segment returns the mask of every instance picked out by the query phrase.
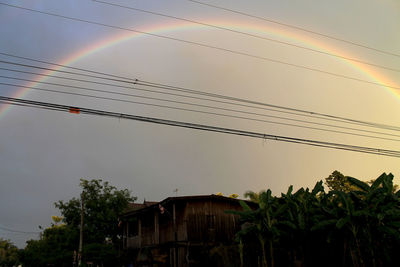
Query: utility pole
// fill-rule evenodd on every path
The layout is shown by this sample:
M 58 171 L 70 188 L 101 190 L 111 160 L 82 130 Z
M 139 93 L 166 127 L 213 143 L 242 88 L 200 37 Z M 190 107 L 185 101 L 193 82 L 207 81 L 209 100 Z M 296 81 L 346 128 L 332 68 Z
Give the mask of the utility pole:
M 81 216 L 80 233 L 79 247 L 78 258 L 78 266 L 82 266 L 82 256 L 83 238 L 83 228 L 84 210 L 84 192 L 82 192 L 81 197 Z

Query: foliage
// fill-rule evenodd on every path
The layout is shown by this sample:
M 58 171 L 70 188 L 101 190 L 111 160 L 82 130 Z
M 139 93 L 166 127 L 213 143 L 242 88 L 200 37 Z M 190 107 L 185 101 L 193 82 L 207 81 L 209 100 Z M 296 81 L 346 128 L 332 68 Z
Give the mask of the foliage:
M 130 196 L 130 192 L 127 190 L 118 190 L 107 182 L 102 182 L 102 180 L 92 180 L 90 181 L 81 179 L 82 194 L 84 199 L 84 239 L 86 243 L 101 243 L 105 242 L 106 238 L 110 239 L 115 243 L 117 240 L 117 235 L 119 234 L 118 223 L 118 217 L 127 207 L 129 202 L 133 202 L 136 198 Z M 80 226 L 80 221 L 81 199 L 74 198 L 66 202 L 60 201 L 54 204 L 60 210 L 63 217 L 63 221 L 68 225 L 75 227 L 77 230 Z
M 287 193 L 277 197 L 272 196 L 270 189 L 258 194 L 259 207 L 253 211 L 243 202 L 243 211 L 230 211 L 240 216 L 243 226 L 236 236 L 242 250 L 250 246 L 258 245 L 260 251 L 259 255 L 263 260 L 263 266 L 319 266 L 323 261 L 325 266 L 399 266 L 399 261 L 394 255 L 400 247 L 400 204 L 399 199 L 400 191 L 394 191 L 393 175 L 384 173 L 371 184 L 366 183 L 354 178 L 344 176 L 338 172 L 334 172 L 327 181 L 330 191 L 325 192 L 322 181 L 318 182 L 312 190 L 301 188 L 293 193 L 293 186 L 289 187 Z M 245 266 L 246 258 L 243 258 Z
M 53 224 L 53 225 L 57 225 L 64 219 L 62 217 L 58 216 L 51 216 L 52 219 L 54 223 Z
M 357 187 L 353 186 L 348 180 L 349 176 L 345 176 L 341 173 L 339 171 L 335 170 L 332 174 L 325 178 L 325 182 L 327 186 L 330 190 L 333 190 L 345 192 L 349 192 L 357 189 Z
M 19 264 L 18 248 L 14 245 L 8 240 L 3 240 L 5 239 L 0 238 L 0 266 L 15 266 Z
M 116 248 L 116 247 L 111 244 L 94 243 L 90 243 L 90 244 L 85 245 L 83 252 L 83 258 L 89 260 L 87 261 L 93 262 L 94 266 L 114 266 L 118 264 L 116 264 L 116 260 L 118 257 L 118 252 Z
M 76 248 L 76 245 L 78 241 L 79 235 L 78 231 L 70 226 L 64 225 L 59 226 L 53 226 L 44 230 L 40 240 L 33 240 L 27 241 L 27 245 L 21 254 L 21 260 L 25 266 L 45 266 L 49 265 L 58 266 L 70 266 L 73 260 L 73 252 Z
M 250 201 L 258 203 L 259 201 L 259 197 L 261 194 L 266 192 L 267 191 L 263 190 L 258 193 L 257 193 L 253 191 L 249 190 L 244 193 L 244 198 L 248 198 Z
M 118 227 L 118 216 L 127 208 L 128 204 L 136 199 L 130 195 L 128 190 L 118 190 L 107 182 L 100 180 L 87 180 L 81 179 L 82 194 L 84 199 L 83 255 L 84 262 L 88 261 L 100 266 L 114 266 L 118 257 L 118 250 L 120 229 Z M 74 252 L 78 251 L 81 213 L 81 198 L 73 198 L 68 201 L 59 201 L 54 205 L 61 211 L 62 217 L 56 216 L 52 216 L 53 222 L 49 228 L 45 229 L 40 240 L 29 240 L 26 247 L 21 254 L 21 259 L 25 266 L 71 266 L 74 258 Z

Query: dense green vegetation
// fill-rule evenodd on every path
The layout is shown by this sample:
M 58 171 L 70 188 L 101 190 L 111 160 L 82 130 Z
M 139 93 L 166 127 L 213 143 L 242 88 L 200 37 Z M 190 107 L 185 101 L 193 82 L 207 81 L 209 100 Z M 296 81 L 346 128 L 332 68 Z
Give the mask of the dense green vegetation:
M 118 217 L 127 207 L 128 203 L 136 199 L 130 195 L 129 190 L 118 190 L 107 182 L 100 180 L 92 180 L 90 181 L 82 179 L 80 184 L 84 198 L 84 202 L 83 253 L 83 262 L 90 262 L 95 265 L 104 266 L 116 266 L 121 259 L 120 242 L 119 237 L 121 231 L 118 226 Z M 52 226 L 44 230 L 40 240 L 31 240 L 27 242 L 27 246 L 20 254 L 21 262 L 26 266 L 72 266 L 74 255 L 74 251 L 78 252 L 81 206 L 81 198 L 73 198 L 67 202 L 61 201 L 54 204 L 61 211 L 62 219 L 54 217 Z
M 0 238 L 0 267 L 7 266 L 15 266 L 19 264 L 19 261 L 18 248 L 14 245 L 8 240 L 3 240 L 5 239 Z
M 242 222 L 242 229 L 236 234 L 239 244 L 242 266 L 254 266 L 254 257 L 258 258 L 258 264 L 262 266 L 387 266 L 400 266 L 400 261 L 395 253 L 400 247 L 400 191 L 396 191 L 393 182 L 393 175 L 384 173 L 374 181 L 366 183 L 351 177 L 342 176 L 339 172 L 335 172 L 325 180 L 330 191 L 325 192 L 322 181 L 318 182 L 312 190 L 302 188 L 294 192 L 292 186 L 278 197 L 272 195 L 270 190 L 246 194 L 259 203 L 258 209 L 252 210 L 244 201 L 240 202 L 245 211 L 239 212 L 232 212 L 240 215 Z

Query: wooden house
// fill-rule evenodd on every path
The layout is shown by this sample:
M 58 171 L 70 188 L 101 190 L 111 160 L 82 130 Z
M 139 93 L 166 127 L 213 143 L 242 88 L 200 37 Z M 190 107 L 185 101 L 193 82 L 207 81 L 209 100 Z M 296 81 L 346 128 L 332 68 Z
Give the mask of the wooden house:
M 144 265 L 149 266 L 169 266 L 173 267 L 190 266 L 204 266 L 212 248 L 227 246 L 234 244 L 234 236 L 240 229 L 239 216 L 226 213 L 227 210 L 242 210 L 238 199 L 215 195 L 197 196 L 170 197 L 160 202 L 146 202 L 142 204 L 133 204 L 132 209 L 123 215 L 123 247 L 131 256 L 132 261 L 138 266 Z M 256 204 L 246 201 L 250 206 L 255 208 Z

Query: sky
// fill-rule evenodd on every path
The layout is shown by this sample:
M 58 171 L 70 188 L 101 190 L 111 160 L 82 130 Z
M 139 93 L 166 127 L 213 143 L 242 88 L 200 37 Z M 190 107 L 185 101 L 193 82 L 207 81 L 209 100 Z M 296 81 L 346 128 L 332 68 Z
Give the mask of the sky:
M 0 0 L 0 2 L 30 9 L 26 10 L 0 4 L 0 52 L 157 83 L 359 120 L 400 126 L 400 34 L 400 4 L 397 0 L 277 1 L 206 1 L 202 2 L 256 16 L 251 17 L 186 0 L 172 1 L 146 0 L 112 0 L 106 2 L 171 16 L 165 17 L 88 0 L 54 1 L 14 1 Z M 257 191 L 270 188 L 276 196 L 293 184 L 295 188 L 310 187 L 336 170 L 363 180 L 370 180 L 385 172 L 393 172 L 396 183 L 400 183 L 399 158 L 330 149 L 145 123 L 128 120 L 4 105 L 0 104 L 0 227 L 0 237 L 9 239 L 22 249 L 28 239 L 37 239 L 39 234 L 10 232 L 3 228 L 26 232 L 38 232 L 38 226 L 49 226 L 52 215 L 59 215 L 53 202 L 80 196 L 79 179 L 102 179 L 121 189 L 128 188 L 140 203 L 144 200 L 158 201 L 174 195 L 195 195 L 217 193 L 242 195 L 247 190 Z M 102 85 L 41 76 L 36 74 L 45 74 L 79 78 L 71 75 L 3 63 L 0 67 L 0 95 L 81 107 L 293 137 L 400 151 L 400 136 L 397 132 L 227 104 L 134 90 L 148 87 L 128 85 L 134 88 L 116 87 L 117 82 L 107 81 L 113 85 Z M 142 103 L 125 102 L 35 90 L 40 88 L 114 98 Z M 49 68 L 53 66 L 0 54 L 0 60 Z M 32 10 L 61 15 L 87 21 L 77 21 L 36 12 Z M 87 92 L 75 87 L 91 88 L 110 92 Z M 357 129 L 353 130 L 311 124 L 310 122 Z M 188 111 L 184 109 L 236 116 L 232 117 Z M 268 117 L 264 115 L 303 120 L 298 122 Z M 323 129 L 302 128 L 277 123 L 293 124 Z M 338 38 L 334 39 L 301 30 L 299 28 Z M 31 74 L 9 71 L 4 68 L 37 73 Z M 168 102 L 164 100 L 186 102 L 203 106 Z M 381 66 L 377 67 L 353 61 L 348 58 Z M 376 138 L 360 136 L 353 133 L 380 137 Z M 281 23 L 270 23 L 260 17 Z M 355 131 L 361 129 L 380 133 Z M 125 94 L 116 96 L 109 91 Z M 77 87 L 58 86 L 54 83 Z

